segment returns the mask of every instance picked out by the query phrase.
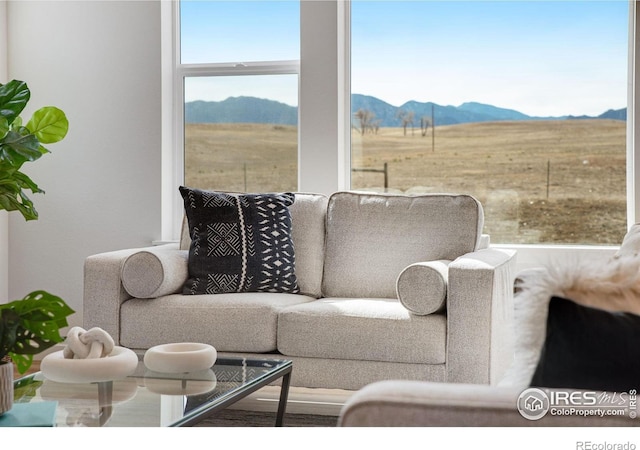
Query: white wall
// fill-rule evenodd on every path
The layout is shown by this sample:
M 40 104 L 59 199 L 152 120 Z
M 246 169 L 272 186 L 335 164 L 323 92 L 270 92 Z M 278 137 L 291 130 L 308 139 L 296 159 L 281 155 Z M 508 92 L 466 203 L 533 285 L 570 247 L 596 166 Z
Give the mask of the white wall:
M 9 241 L 8 230 L 8 213 L 5 211 L 0 211 L 0 303 L 6 303 L 8 299 L 8 268 L 9 264 L 8 245 Z M 0 0 L 0 83 L 3 84 L 7 82 L 7 7 L 5 0 Z
M 71 124 L 66 140 L 48 147 L 52 152 L 34 163 L 22 167 L 47 194 L 31 196 L 41 217 L 36 221 L 25 222 L 20 215 L 9 216 L 9 298 L 20 298 L 34 290 L 44 289 L 64 298 L 77 313 L 71 318 L 71 325 L 82 325 L 83 265 L 87 255 L 123 248 L 148 245 L 160 237 L 161 137 L 160 1 L 10 1 L 8 7 L 8 76 L 28 82 L 32 95 L 25 118 L 39 106 L 56 105 L 65 111 Z

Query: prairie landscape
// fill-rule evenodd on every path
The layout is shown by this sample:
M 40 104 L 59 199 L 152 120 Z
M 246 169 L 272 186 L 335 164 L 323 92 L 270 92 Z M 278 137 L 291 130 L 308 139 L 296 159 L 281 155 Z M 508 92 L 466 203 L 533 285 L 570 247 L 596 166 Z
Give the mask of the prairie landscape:
M 406 135 L 401 127 L 380 128 L 377 133 L 352 130 L 352 168 L 382 170 L 386 162 L 388 169 L 388 191 L 408 193 L 444 192 L 472 194 L 483 204 L 485 215 L 485 233 L 490 234 L 492 243 L 524 244 L 529 243 L 615 245 L 620 243 L 626 231 L 626 123 L 616 119 L 491 122 L 438 126 L 422 135 L 420 128 L 406 130 Z M 297 129 L 293 126 L 261 124 L 187 124 L 185 132 L 185 184 L 200 188 L 251 192 L 297 190 Z M 352 189 L 384 190 L 383 173 L 354 171 L 352 175 Z

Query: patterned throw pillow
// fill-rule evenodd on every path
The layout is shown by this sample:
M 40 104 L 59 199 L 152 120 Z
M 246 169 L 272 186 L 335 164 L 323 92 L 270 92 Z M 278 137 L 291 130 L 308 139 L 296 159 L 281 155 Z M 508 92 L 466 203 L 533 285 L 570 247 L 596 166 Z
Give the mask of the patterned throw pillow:
M 180 187 L 180 192 L 183 198 L 191 239 L 188 262 L 189 278 L 182 289 L 184 294 L 213 294 L 237 292 L 265 292 L 300 293 L 295 272 L 295 256 L 291 233 L 291 218 L 289 206 L 293 204 L 295 197 L 293 193 L 268 194 L 235 194 L 209 191 Z

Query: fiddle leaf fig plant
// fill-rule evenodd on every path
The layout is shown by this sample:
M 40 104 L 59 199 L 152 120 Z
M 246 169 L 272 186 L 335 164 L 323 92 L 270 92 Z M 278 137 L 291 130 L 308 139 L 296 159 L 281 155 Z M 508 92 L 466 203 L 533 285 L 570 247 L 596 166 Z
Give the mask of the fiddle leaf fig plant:
M 67 317 L 75 312 L 61 298 L 44 291 L 34 291 L 21 300 L 17 300 L 4 304 L 0 304 L 0 362 L 8 356 L 14 362 L 19 373 L 27 372 L 33 361 L 33 356 L 64 340 L 60 333 L 61 328 L 68 326 Z
M 29 121 L 24 126 L 20 114 L 26 106 L 30 98 L 30 91 L 25 81 L 13 80 L 0 86 L 0 210 L 15 211 L 20 211 L 25 220 L 34 220 L 38 218 L 38 214 L 31 200 L 27 195 L 25 189 L 35 193 L 45 193 L 35 182 L 20 170 L 24 163 L 34 161 L 50 151 L 42 144 L 51 144 L 61 141 L 66 136 L 69 124 L 64 112 L 55 106 L 45 106 L 35 111 Z

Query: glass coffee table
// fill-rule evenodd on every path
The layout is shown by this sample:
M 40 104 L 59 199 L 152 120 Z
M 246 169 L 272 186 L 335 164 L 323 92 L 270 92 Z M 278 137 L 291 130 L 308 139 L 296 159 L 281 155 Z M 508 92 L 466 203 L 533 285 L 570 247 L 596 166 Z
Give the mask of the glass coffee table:
M 55 426 L 106 426 L 121 427 L 192 426 L 261 388 L 281 378 L 281 388 L 278 408 L 275 419 L 275 426 L 282 426 L 288 397 L 292 364 L 290 360 L 279 360 L 219 357 L 212 368 L 204 371 L 179 374 L 172 374 L 149 371 L 141 361 L 135 372 L 128 377 L 112 381 L 93 383 L 59 383 L 46 379 L 41 372 L 20 378 L 14 382 L 14 403 L 55 402 Z

